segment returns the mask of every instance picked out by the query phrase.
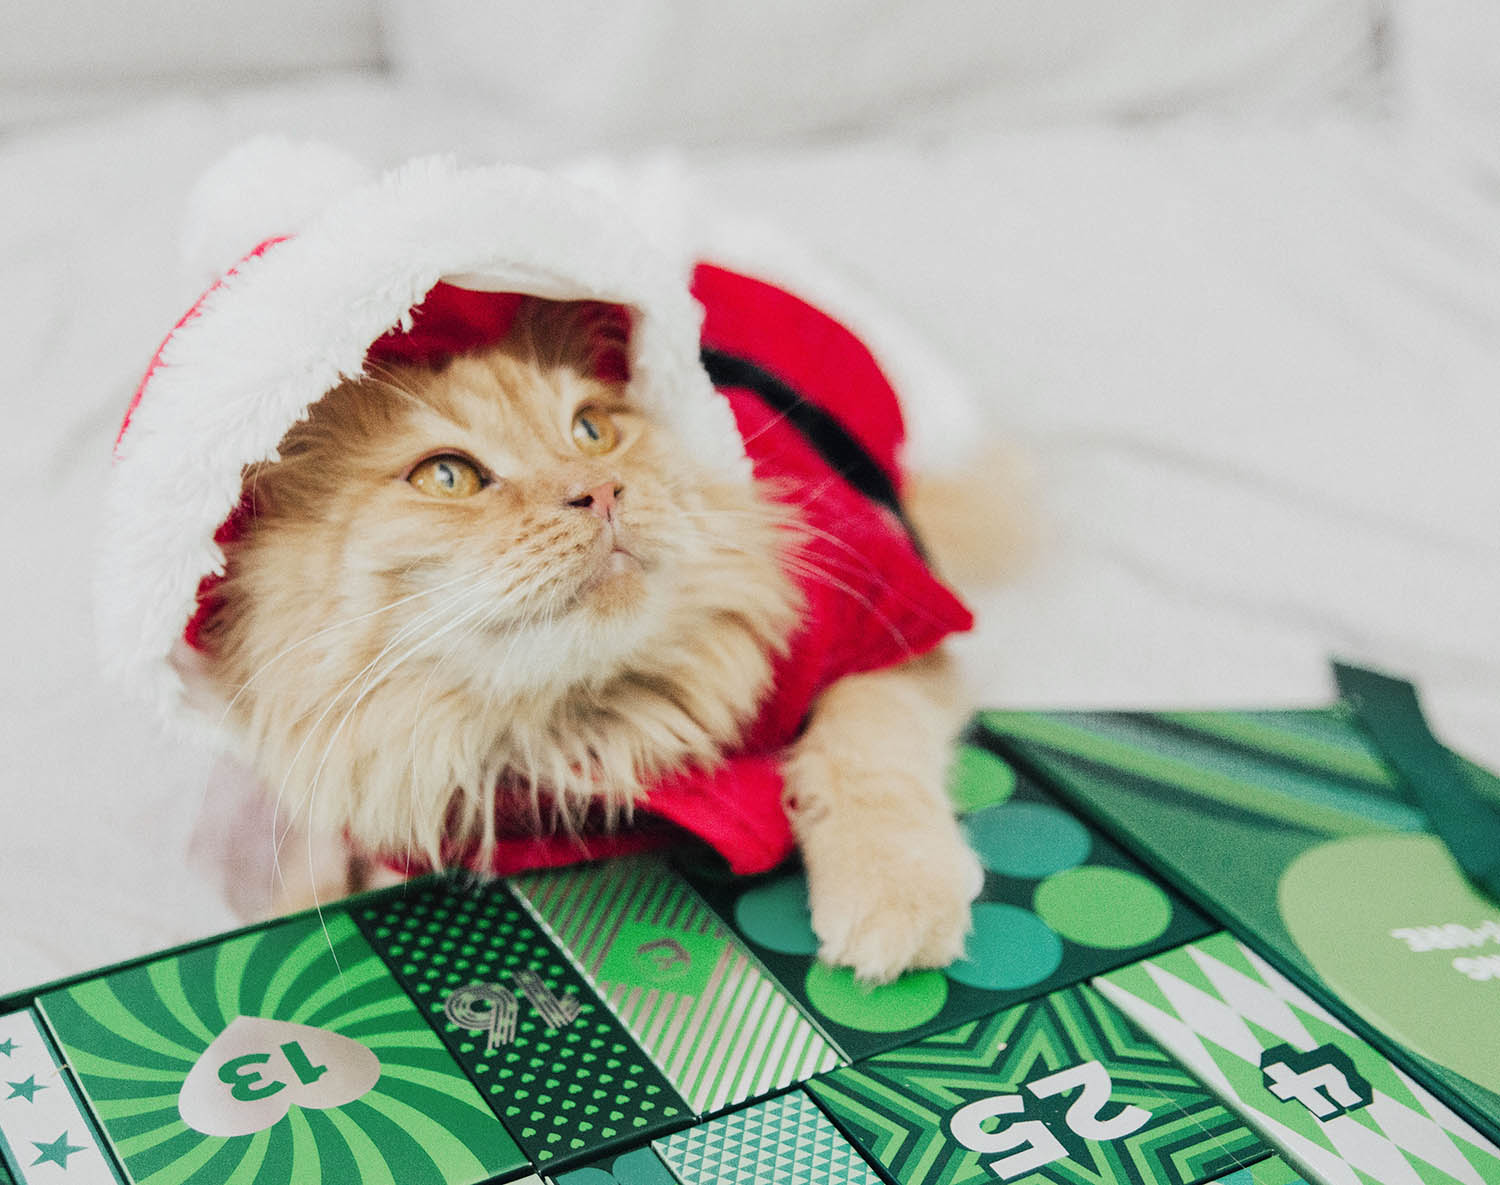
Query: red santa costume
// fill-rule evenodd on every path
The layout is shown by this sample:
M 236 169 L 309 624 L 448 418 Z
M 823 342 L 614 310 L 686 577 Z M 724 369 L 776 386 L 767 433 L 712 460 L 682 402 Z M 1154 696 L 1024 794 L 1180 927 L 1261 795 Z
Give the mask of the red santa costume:
M 895 392 L 870 348 L 846 326 L 789 290 L 704 259 L 705 244 L 694 243 L 692 261 L 648 235 L 639 209 L 564 179 L 515 168 L 460 169 L 448 161 L 423 161 L 368 182 L 355 165 L 325 149 L 263 142 L 234 155 L 200 186 L 199 208 L 243 204 L 240 194 L 258 189 L 261 221 L 245 242 L 259 244 L 212 284 L 161 345 L 133 399 L 117 442 L 98 601 L 105 657 L 116 676 L 151 695 L 170 718 L 192 719 L 179 669 L 182 651 L 196 646 L 224 565 L 223 547 L 244 527 L 240 481 L 246 465 L 274 458 L 279 440 L 313 403 L 372 358 L 438 360 L 503 338 L 520 295 L 598 301 L 622 309 L 631 329 L 622 373 L 630 399 L 648 415 L 669 424 L 687 446 L 733 475 L 777 479 L 776 488 L 811 526 L 810 559 L 833 580 L 797 579 L 808 608 L 766 698 L 737 750 L 713 770 L 687 769 L 653 787 L 623 832 L 577 835 L 503 835 L 488 872 L 507 873 L 656 846 L 690 833 L 714 847 L 737 873 L 764 872 L 788 856 L 794 841 L 781 805 L 780 757 L 798 734 L 817 695 L 840 677 L 901 663 L 971 625 L 969 613 L 929 569 L 899 506 L 904 423 Z M 931 382 L 927 393 L 950 399 L 945 382 Z

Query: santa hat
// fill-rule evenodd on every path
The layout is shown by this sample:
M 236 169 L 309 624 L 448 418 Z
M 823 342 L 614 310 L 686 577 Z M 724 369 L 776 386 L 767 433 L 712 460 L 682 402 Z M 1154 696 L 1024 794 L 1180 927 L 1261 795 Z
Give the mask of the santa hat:
M 318 399 L 365 368 L 367 355 L 425 357 L 481 345 L 502 336 L 516 300 L 512 294 L 597 301 L 626 310 L 630 328 L 626 360 L 628 392 L 645 413 L 669 422 L 696 456 L 730 474 L 748 477 L 749 469 L 730 409 L 710 383 L 698 357 L 701 310 L 690 296 L 683 264 L 653 243 L 630 210 L 593 187 L 518 167 L 459 168 L 451 159 L 421 159 L 376 179 L 333 149 L 262 139 L 230 155 L 199 184 L 186 242 L 198 261 L 223 250 L 218 278 L 161 344 L 130 406 L 117 442 L 106 511 L 97 602 L 100 639 L 108 672 L 150 697 L 169 719 L 180 716 L 185 684 L 173 661 L 206 585 L 225 569 L 222 545 L 233 526 L 246 466 L 276 459 L 278 443 Z

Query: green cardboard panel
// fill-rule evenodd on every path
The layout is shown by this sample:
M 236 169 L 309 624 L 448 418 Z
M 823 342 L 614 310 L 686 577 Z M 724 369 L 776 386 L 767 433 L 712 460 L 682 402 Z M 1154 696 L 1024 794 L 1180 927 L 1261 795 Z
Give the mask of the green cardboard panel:
M 1082 984 L 924 1039 L 810 1081 L 808 1090 L 872 1163 L 901 1185 L 967 1185 L 1108 1182 L 1118 1185 L 1202 1185 L 1267 1156 L 1269 1150 L 1252 1132 L 1154 1042 L 1090 988 Z
M 1223 1098 L 1291 1160 L 1326 1185 L 1462 1182 L 1471 1185 L 1500 1181 L 1500 1150 L 1241 943 L 1224 933 L 1098 978 L 1094 986 Z
M 1213 1185 L 1319 1185 L 1316 1181 L 1311 1180 L 1279 1156 L 1272 1156 L 1251 1166 L 1238 1169 L 1218 1181 Z
M 1286 971 L 1361 1022 L 1364 1036 L 1396 1053 L 1494 1139 L 1500 1138 L 1500 1026 L 1455 1021 L 1493 1010 L 1493 984 L 1500 975 L 1500 907 L 1475 895 L 1404 795 L 1399 782 L 1342 706 L 1317 711 L 1132 714 L 1082 713 L 987 713 L 981 718 L 1003 748 L 1100 821 L 1124 843 Z M 1403 942 L 1395 931 L 1437 935 L 1431 942 Z
M 347 915 L 328 911 L 322 923 L 315 917 L 295 920 L 51 992 L 38 1002 L 119 1158 L 136 1185 L 173 1185 L 200 1180 L 236 1185 L 297 1185 L 309 1181 L 399 1182 L 403 1185 L 468 1185 L 530 1171 L 524 1156 Z
M 502 883 L 431 877 L 351 909 L 354 920 L 534 1163 L 549 1170 L 645 1139 L 691 1121 L 691 1110 L 614 1016 Z
M 881 1179 L 804 1092 L 796 1090 L 655 1142 L 656 1151 L 682 1185 L 757 1185 L 769 1181 L 781 1185 L 882 1185 Z
M 56 1050 L 32 1011 L 22 1011 L 0 1016 L 0 1185 L 45 1185 L 54 1181 L 67 1185 L 116 1185 L 122 1179 Z
M 703 896 L 849 1059 L 856 1061 L 1024 1001 L 1210 933 L 1215 927 L 1181 897 L 1161 884 L 1099 832 L 1089 828 L 1032 779 L 1018 775 L 999 757 L 978 742 L 960 745 L 955 765 L 953 798 L 970 807 L 963 824 L 986 869 L 984 888 L 973 908 L 966 958 L 945 969 L 912 972 L 878 988 L 858 983 L 850 972 L 818 963 L 803 873 L 796 867 L 749 881 L 729 876 L 717 860 L 683 857 L 679 866 Z
M 700 1115 L 778 1090 L 839 1064 L 839 1056 L 685 882 L 655 858 L 639 857 L 515 878 L 512 884 L 524 902 L 686 1100 Z
M 649 1144 L 623 1154 L 607 1156 L 588 1165 L 562 1172 L 553 1177 L 555 1185 L 678 1185 L 676 1179 Z

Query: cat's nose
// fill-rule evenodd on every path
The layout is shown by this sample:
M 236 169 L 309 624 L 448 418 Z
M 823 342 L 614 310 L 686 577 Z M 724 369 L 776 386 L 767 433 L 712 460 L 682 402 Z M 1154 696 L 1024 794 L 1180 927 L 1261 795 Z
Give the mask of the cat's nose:
M 623 484 L 611 481 L 603 483 L 566 500 L 568 505 L 586 509 L 600 518 L 607 520 L 611 517 L 615 506 L 623 494 Z

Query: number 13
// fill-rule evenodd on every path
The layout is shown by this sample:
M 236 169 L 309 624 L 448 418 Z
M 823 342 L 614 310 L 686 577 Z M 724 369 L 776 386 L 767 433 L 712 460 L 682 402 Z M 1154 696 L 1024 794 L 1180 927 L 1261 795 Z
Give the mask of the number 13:
M 219 1070 L 219 1079 L 231 1087 L 231 1097 L 240 1102 L 251 1102 L 276 1094 L 288 1084 L 279 1080 L 268 1080 L 257 1070 L 248 1067 L 267 1064 L 272 1057 L 269 1053 L 243 1055 L 226 1062 Z M 298 1042 L 294 1041 L 279 1046 L 290 1067 L 304 1085 L 311 1085 L 327 1072 L 327 1066 L 311 1064 Z

